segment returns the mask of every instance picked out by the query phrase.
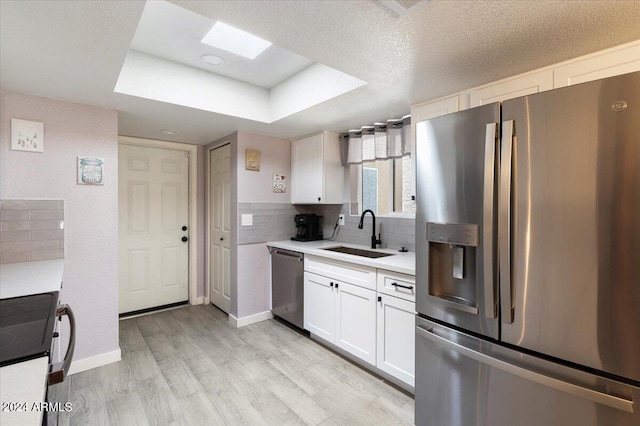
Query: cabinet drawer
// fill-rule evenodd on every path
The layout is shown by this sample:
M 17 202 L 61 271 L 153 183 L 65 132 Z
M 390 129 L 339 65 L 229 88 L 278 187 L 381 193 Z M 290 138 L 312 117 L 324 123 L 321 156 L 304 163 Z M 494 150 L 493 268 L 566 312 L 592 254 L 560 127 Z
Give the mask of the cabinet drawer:
M 378 292 L 400 298 L 406 300 L 415 302 L 415 278 L 414 276 L 383 270 L 378 270 L 377 279 L 377 288 Z
M 305 256 L 304 264 L 305 266 L 305 271 L 309 272 L 342 282 L 346 282 L 355 285 L 373 290 L 376 290 L 376 269 L 371 267 L 345 262 L 334 260 L 329 260 L 313 256 Z

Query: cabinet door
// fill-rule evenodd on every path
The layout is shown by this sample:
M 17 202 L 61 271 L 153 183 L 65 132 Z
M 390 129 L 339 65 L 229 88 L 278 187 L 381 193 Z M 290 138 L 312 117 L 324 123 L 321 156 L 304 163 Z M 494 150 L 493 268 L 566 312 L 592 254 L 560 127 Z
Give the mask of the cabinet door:
M 376 292 L 346 283 L 340 282 L 338 290 L 337 303 L 336 345 L 342 349 L 375 366 L 376 358 Z
M 480 88 L 472 91 L 469 96 L 470 107 L 475 107 L 499 101 L 502 101 L 519 97 L 533 94 L 552 89 L 553 87 L 553 69 L 501 81 L 486 87 Z
M 377 313 L 377 364 L 378 368 L 414 387 L 415 375 L 415 303 L 385 295 L 381 295 L 381 300 L 378 304 Z
M 316 204 L 324 202 L 324 178 L 323 155 L 323 134 L 317 134 L 300 140 L 292 141 L 291 148 L 292 174 L 291 189 L 292 192 L 291 199 L 292 204 Z
M 332 343 L 335 341 L 335 334 L 336 300 L 333 282 L 328 278 L 311 273 L 305 272 L 304 277 L 304 329 Z
M 640 71 L 640 42 L 633 45 L 603 53 L 598 54 L 573 62 L 559 66 L 554 69 L 554 88 L 562 87 L 596 80 L 632 72 Z

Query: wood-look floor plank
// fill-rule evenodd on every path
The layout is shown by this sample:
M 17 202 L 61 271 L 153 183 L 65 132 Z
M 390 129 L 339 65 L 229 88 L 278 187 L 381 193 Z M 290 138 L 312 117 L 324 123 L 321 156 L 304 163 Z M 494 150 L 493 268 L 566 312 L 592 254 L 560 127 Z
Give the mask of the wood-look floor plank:
M 282 342 L 278 342 L 278 340 L 260 333 L 248 327 L 244 327 L 237 330 L 244 330 L 244 333 L 240 336 L 243 341 L 252 346 L 259 355 L 266 359 L 269 359 L 280 356 L 282 349 L 287 343 Z
M 269 392 L 264 379 L 267 375 L 256 375 L 255 371 L 252 371 L 241 364 L 237 360 L 233 359 L 222 364 L 218 365 L 222 382 L 229 385 L 221 390 L 232 389 L 243 395 L 247 400 L 252 401 L 263 396 Z M 257 380 L 256 377 L 263 377 Z
M 154 335 L 161 334 L 163 330 L 156 320 L 155 315 L 147 315 L 139 317 L 133 319 L 135 322 L 143 337 L 146 337 Z
M 299 417 L 284 403 L 273 394 L 269 393 L 253 401 L 252 402 L 253 407 L 258 411 L 267 424 L 275 426 L 284 425 L 303 425 L 306 423 Z
M 70 381 L 70 386 L 71 392 L 73 392 L 83 388 L 92 386 L 97 385 L 103 385 L 103 378 L 102 369 L 91 369 L 67 377 Z
M 350 384 L 342 382 L 336 382 L 331 386 L 315 394 L 314 397 L 315 401 L 326 410 L 332 413 L 331 414 L 354 424 L 371 425 L 376 424 L 375 419 L 368 415 L 366 407 L 377 398 L 373 395 L 358 388 L 354 388 Z
M 241 364 L 245 364 L 262 361 L 266 361 L 251 345 L 247 344 L 243 344 L 229 349 L 229 351 L 235 359 L 239 361 Z
M 183 333 L 178 333 L 174 334 L 168 333 L 166 335 L 168 340 L 173 346 L 180 357 L 185 360 L 193 357 L 200 356 L 204 356 L 204 352 L 201 347 L 197 345 L 194 337 L 187 335 Z
M 167 425 L 182 418 L 180 408 L 172 391 L 162 376 L 154 376 L 152 378 L 138 382 L 138 389 L 147 419 L 149 419 L 149 423 L 153 425 Z
M 268 380 L 268 387 L 275 396 L 286 405 L 300 418 L 307 424 L 316 425 L 331 417 L 330 413 L 321 406 L 307 393 L 284 374 L 281 374 Z
M 389 400 L 379 396 L 375 401 L 367 405 L 367 409 L 370 413 L 371 416 L 375 416 L 379 422 L 386 424 L 394 424 L 413 425 L 413 413 L 408 417 L 406 412 L 402 410 L 402 406 L 398 406 Z
M 178 402 L 182 416 L 181 419 L 170 424 L 177 426 L 197 426 L 224 425 L 230 424 L 225 421 L 224 416 L 219 412 L 211 401 L 206 393 L 202 392 L 198 392 L 186 397 L 178 398 Z
M 83 386 L 75 391 L 71 391 L 70 400 L 73 408 L 69 416 L 69 423 L 73 426 L 77 425 L 82 426 L 86 425 L 109 426 L 109 421 L 107 407 L 107 402 L 104 397 L 100 385 Z
M 164 334 L 156 334 L 145 337 L 145 340 L 155 360 L 158 362 L 179 357 L 178 353 L 169 340 Z
M 108 395 L 108 399 L 112 399 L 117 397 L 124 393 L 132 391 L 136 389 L 136 382 L 132 372 L 128 364 L 124 361 L 119 361 L 119 362 L 106 365 L 100 368 L 101 375 L 105 393 Z
M 160 375 L 161 372 L 156 361 L 148 348 L 131 351 L 123 354 L 123 358 L 128 365 L 136 380 L 146 380 L 156 375 Z
M 246 395 L 233 389 L 219 391 L 206 393 L 213 406 L 223 416 L 225 424 L 232 425 L 265 425 L 267 424 L 262 415 L 255 409 Z
M 207 356 L 203 353 L 182 360 L 185 365 L 191 372 L 196 378 L 198 378 L 208 371 L 217 369 L 217 365 Z
M 215 392 L 220 391 L 234 387 L 232 383 L 232 380 L 235 376 L 228 371 L 224 371 L 222 367 L 212 363 L 213 367 L 202 370 L 197 374 L 194 374 L 204 391 L 209 392 Z M 194 360 L 192 359 L 184 361 L 185 363 Z
M 107 402 L 107 409 L 110 426 L 146 426 L 155 423 L 152 418 L 150 422 L 146 415 L 139 393 L 137 391 L 133 391 Z
M 134 318 L 132 319 L 119 320 L 119 326 L 120 336 L 119 340 L 121 349 L 124 352 L 145 348 L 147 346 Z
M 167 383 L 175 396 L 180 397 L 185 397 L 193 394 L 199 391 L 203 390 L 197 380 L 183 362 L 180 358 L 176 358 L 158 362 L 158 365 Z
M 226 346 L 222 344 L 219 339 L 212 335 L 206 335 L 204 336 L 197 336 L 193 337 L 196 344 L 214 363 L 220 363 L 234 358 L 233 356 Z

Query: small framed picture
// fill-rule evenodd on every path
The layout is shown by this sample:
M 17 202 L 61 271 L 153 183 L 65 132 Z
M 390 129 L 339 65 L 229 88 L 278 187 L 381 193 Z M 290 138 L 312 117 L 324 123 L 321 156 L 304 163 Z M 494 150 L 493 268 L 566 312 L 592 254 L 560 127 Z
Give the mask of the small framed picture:
M 273 193 L 286 193 L 286 177 L 284 173 L 273 173 Z
M 245 168 L 246 170 L 259 171 L 260 169 L 260 151 L 251 149 L 246 149 L 246 155 Z
M 104 165 L 104 159 L 96 157 L 84 157 L 78 156 L 77 161 L 78 159 L 77 165 L 78 169 L 77 174 L 78 184 L 87 185 L 103 185 Z
M 11 118 L 11 149 L 13 150 L 33 152 L 44 152 L 44 123 Z

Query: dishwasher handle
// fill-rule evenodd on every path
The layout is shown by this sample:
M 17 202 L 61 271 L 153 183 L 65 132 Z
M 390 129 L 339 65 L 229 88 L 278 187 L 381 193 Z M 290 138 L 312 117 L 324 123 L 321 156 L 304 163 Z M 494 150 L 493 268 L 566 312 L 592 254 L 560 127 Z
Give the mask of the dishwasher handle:
M 305 256 L 301 253 L 294 252 L 286 250 L 273 248 L 270 248 L 270 251 L 271 255 L 275 255 L 285 257 L 296 258 L 300 261 L 303 261 L 304 257 Z

